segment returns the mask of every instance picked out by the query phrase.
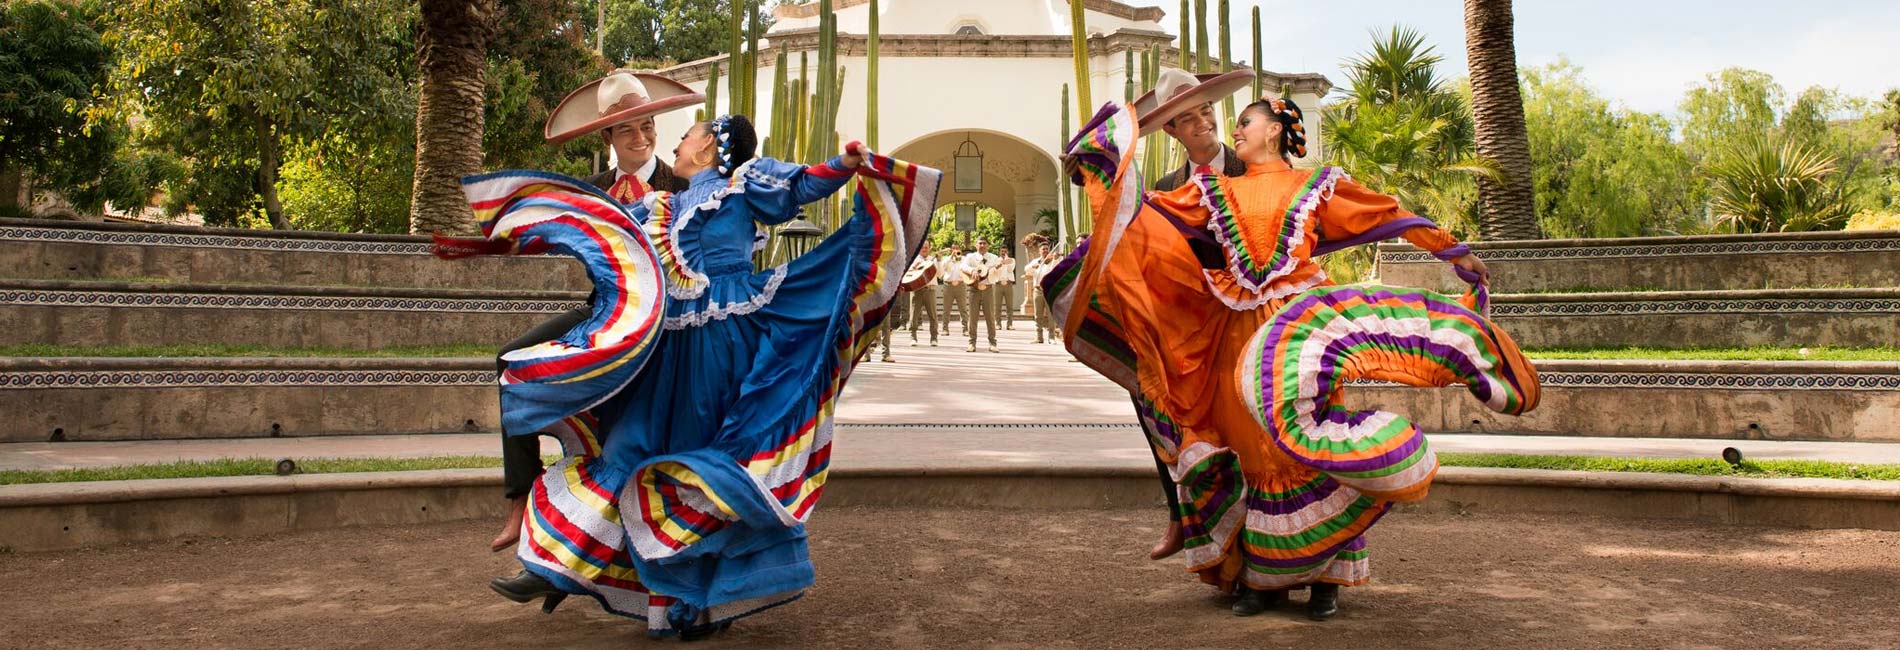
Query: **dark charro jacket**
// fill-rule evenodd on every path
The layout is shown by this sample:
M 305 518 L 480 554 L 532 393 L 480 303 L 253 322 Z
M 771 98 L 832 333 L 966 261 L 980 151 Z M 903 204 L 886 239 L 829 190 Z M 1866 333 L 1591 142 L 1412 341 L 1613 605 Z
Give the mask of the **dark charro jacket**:
M 1164 192 L 1175 190 L 1185 183 L 1191 171 L 1192 163 L 1188 162 L 1172 172 L 1156 180 L 1153 185 L 1154 190 Z M 1224 162 L 1225 169 L 1220 171 L 1220 175 L 1224 177 L 1236 177 L 1246 174 L 1247 166 L 1231 147 L 1223 144 Z
M 1191 236 L 1184 230 L 1184 236 L 1204 269 L 1218 269 L 1226 267 L 1225 254 L 1218 245 L 1210 237 L 1200 236 Z M 1168 192 L 1179 188 L 1188 179 L 1193 163 L 1188 162 L 1176 170 L 1156 180 L 1152 189 L 1162 192 Z M 1222 144 L 1224 156 L 1224 168 L 1219 174 L 1224 177 L 1236 177 L 1245 175 L 1247 166 L 1232 148 Z M 1177 228 L 1185 227 L 1177 223 Z
M 651 179 L 647 179 L 649 187 L 655 190 L 671 192 L 677 192 L 685 190 L 688 185 L 688 180 L 676 176 L 669 164 L 662 160 L 657 160 Z M 616 169 L 610 168 L 585 180 L 603 191 L 609 191 L 616 179 Z

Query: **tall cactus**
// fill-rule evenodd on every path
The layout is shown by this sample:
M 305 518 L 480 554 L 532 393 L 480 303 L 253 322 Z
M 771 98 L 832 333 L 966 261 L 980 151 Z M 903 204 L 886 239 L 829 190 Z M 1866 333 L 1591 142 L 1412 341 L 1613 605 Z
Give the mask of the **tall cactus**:
M 1250 101 L 1256 101 L 1263 96 L 1264 65 L 1262 61 L 1263 55 L 1261 21 L 1261 11 L 1259 6 L 1253 6 L 1252 11 L 1252 56 L 1251 63 L 1254 73 L 1252 91 Z
M 760 13 L 761 0 L 748 0 L 747 5 L 748 33 L 745 113 L 751 118 L 757 109 L 757 80 L 759 73 L 759 45 L 762 17 Z
M 869 26 L 867 40 L 866 121 L 865 143 L 873 151 L 878 151 L 879 105 L 879 43 L 880 39 L 879 12 L 880 1 L 872 0 L 869 4 Z
M 1180 38 L 1178 50 L 1180 57 L 1179 68 L 1185 71 L 1193 72 L 1195 69 L 1193 65 L 1193 48 L 1191 42 L 1192 27 L 1189 0 L 1180 0 L 1179 14 L 1180 20 L 1179 34 Z
M 705 93 L 705 103 L 703 111 L 707 119 L 719 115 L 717 105 L 720 75 L 720 64 L 716 62 L 711 65 Z
M 729 112 L 734 113 L 741 112 L 745 95 L 744 79 L 746 75 L 743 45 L 744 15 L 747 2 L 743 0 L 731 0 L 729 9 L 726 59 L 729 75 L 727 82 L 727 89 Z
M 1084 5 L 1084 0 L 1070 0 L 1072 48 L 1075 69 L 1076 83 L 1075 87 L 1078 111 L 1082 121 L 1086 122 L 1092 110 L 1092 93 L 1090 89 L 1090 73 Z
M 772 87 L 772 119 L 770 127 L 770 135 L 767 140 L 767 155 L 774 158 L 785 159 L 785 139 L 789 131 L 789 119 L 788 115 L 789 97 L 788 52 L 780 46 L 776 55 L 774 81 Z
M 1211 70 L 1209 59 L 1209 36 L 1207 20 L 1207 0 L 1194 0 L 1195 20 L 1195 67 L 1191 72 L 1204 73 Z
M 1070 179 L 1058 169 L 1057 188 L 1061 195 L 1062 228 L 1065 241 L 1073 241 L 1074 236 L 1079 234 L 1076 224 L 1077 220 L 1073 203 Z M 1070 109 L 1069 84 L 1063 84 L 1061 96 L 1061 132 L 1057 145 L 1058 151 L 1065 153 L 1068 141 L 1073 136 L 1070 119 Z
M 809 142 L 808 122 L 811 112 L 811 87 L 808 75 L 808 52 L 800 52 L 800 61 L 799 78 L 797 82 L 796 107 L 793 123 L 798 132 L 791 144 L 792 150 L 786 160 L 797 162 L 803 162 Z
M 1133 48 L 1125 51 L 1124 74 L 1125 72 L 1124 93 L 1124 103 L 1133 103 L 1136 97 L 1135 68 L 1135 57 Z
M 1229 28 L 1229 0 L 1218 0 L 1219 49 L 1219 70 L 1224 73 L 1232 71 L 1231 32 Z M 1234 102 L 1231 94 L 1222 99 L 1222 133 L 1226 136 L 1231 136 L 1234 124 Z

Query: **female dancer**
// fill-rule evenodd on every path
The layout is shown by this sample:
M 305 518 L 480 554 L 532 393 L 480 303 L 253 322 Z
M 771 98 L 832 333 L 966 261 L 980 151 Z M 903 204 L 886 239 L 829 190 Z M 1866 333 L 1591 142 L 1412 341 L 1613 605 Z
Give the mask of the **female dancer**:
M 1071 141 L 1066 162 L 1095 205 L 1093 234 L 1047 276 L 1044 290 L 1063 325 L 1065 344 L 1080 360 L 1134 392 L 1156 454 L 1169 469 L 1181 499 L 1174 516 L 1184 530 L 1186 563 L 1204 581 L 1240 593 L 1233 612 L 1251 616 L 1283 599 L 1287 588 L 1311 586 L 1307 615 L 1320 621 L 1336 613 L 1338 586 L 1363 584 L 1370 576 L 1363 534 L 1394 502 L 1422 498 L 1437 465 L 1417 431 L 1390 414 L 1337 415 L 1353 427 L 1374 421 L 1393 426 L 1341 433 L 1312 419 L 1333 423 L 1338 382 L 1310 383 L 1321 373 L 1332 379 L 1371 377 L 1417 385 L 1470 384 L 1500 411 L 1519 413 L 1536 405 L 1536 376 L 1509 339 L 1470 310 L 1447 309 L 1407 322 L 1427 337 L 1464 319 L 1490 344 L 1457 350 L 1455 371 L 1411 372 L 1401 354 L 1379 354 L 1377 345 L 1315 350 L 1313 356 L 1350 364 L 1344 369 L 1299 368 L 1298 344 L 1264 344 L 1254 337 L 1310 330 L 1269 327 L 1290 301 L 1313 313 L 1326 310 L 1304 300 L 1331 285 L 1314 256 L 1399 235 L 1453 264 L 1474 284 L 1482 284 L 1485 266 L 1445 231 L 1352 181 L 1336 168 L 1294 169 L 1288 159 L 1305 155 L 1300 109 L 1288 100 L 1262 100 L 1247 107 L 1238 117 L 1233 148 L 1248 166 L 1244 175 L 1225 178 L 1205 169 L 1173 191 L 1143 193 L 1134 161 L 1135 137 L 1158 126 L 1144 122 L 1138 130 L 1132 108 L 1107 106 Z M 1331 306 L 1356 316 L 1375 313 L 1342 297 Z M 1278 409 L 1284 406 L 1308 426 L 1288 432 Z M 1275 378 L 1285 363 L 1293 363 L 1291 381 L 1261 383 L 1261 377 Z M 1337 318 L 1333 332 L 1346 337 L 1356 318 Z
M 562 440 L 565 455 L 533 486 L 517 552 L 526 570 L 490 586 L 518 603 L 542 597 L 548 610 L 568 594 L 589 594 L 611 612 L 647 621 L 649 634 L 700 638 L 750 614 L 797 599 L 813 581 L 803 525 L 826 481 L 834 402 L 924 238 L 940 173 L 866 152 L 855 142 L 826 164 L 808 166 L 755 157 L 756 135 L 745 116 L 727 116 L 691 127 L 674 152 L 676 172 L 691 183 L 679 194 L 656 192 L 627 208 L 574 179 L 536 172 L 500 172 L 464 181 L 488 240 L 510 242 L 509 253 L 562 252 L 582 261 L 596 287 L 593 315 L 557 340 L 504 354 L 503 419 L 509 432 L 548 432 Z M 854 176 L 860 179 L 853 218 L 811 251 L 785 264 L 755 273 L 751 259 L 766 226 L 796 218 L 801 205 L 832 195 Z

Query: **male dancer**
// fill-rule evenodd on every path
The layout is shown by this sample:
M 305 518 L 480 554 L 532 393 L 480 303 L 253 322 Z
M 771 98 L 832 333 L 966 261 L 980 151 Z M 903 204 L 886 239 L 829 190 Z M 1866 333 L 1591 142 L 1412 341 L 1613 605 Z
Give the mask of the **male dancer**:
M 616 167 L 586 180 L 623 203 L 637 202 L 649 191 L 682 191 L 688 182 L 673 175 L 670 167 L 655 155 L 654 115 L 702 104 L 703 96 L 672 80 L 651 74 L 617 71 L 570 93 L 550 116 L 546 130 L 549 142 L 560 143 L 595 132 L 611 147 L 617 159 Z M 503 432 L 504 494 L 513 501 L 504 530 L 491 541 L 491 550 L 499 551 L 515 544 L 519 539 L 527 496 L 542 471 L 539 435 L 509 435 Z M 559 315 L 504 345 L 501 354 L 557 338 L 591 316 L 591 307 L 581 307 Z M 524 595 L 526 570 L 512 579 L 497 579 L 490 585 L 505 595 Z M 506 367 L 498 355 L 498 373 Z
M 1191 178 L 1190 174 L 1211 172 L 1228 177 L 1245 175 L 1247 167 L 1235 152 L 1221 141 L 1220 117 L 1213 106 L 1218 93 L 1209 93 L 1211 83 L 1223 75 L 1213 74 L 1196 76 L 1177 69 L 1165 69 L 1159 76 L 1156 88 L 1137 100 L 1137 114 L 1143 120 L 1161 120 L 1163 132 L 1180 144 L 1187 154 L 1187 163 L 1155 181 L 1153 190 L 1165 192 L 1175 190 Z M 1151 559 L 1159 560 L 1180 552 L 1184 543 L 1182 528 L 1175 514 L 1179 509 L 1177 490 L 1169 469 L 1157 455 L 1155 459 L 1160 479 L 1170 508 L 1169 523 L 1163 537 L 1150 552 Z M 1210 255 L 1220 260 L 1221 251 L 1197 251 L 1197 255 Z M 1142 425 L 1147 435 L 1154 436 L 1143 419 Z

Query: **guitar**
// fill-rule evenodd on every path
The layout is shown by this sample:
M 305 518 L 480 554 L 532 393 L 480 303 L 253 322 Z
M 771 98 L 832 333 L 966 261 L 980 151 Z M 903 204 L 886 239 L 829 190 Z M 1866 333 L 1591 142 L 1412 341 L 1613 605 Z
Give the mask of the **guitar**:
M 938 272 L 935 263 L 929 264 L 913 265 L 903 277 L 900 283 L 900 289 L 907 291 L 915 291 L 929 285 L 936 277 Z

